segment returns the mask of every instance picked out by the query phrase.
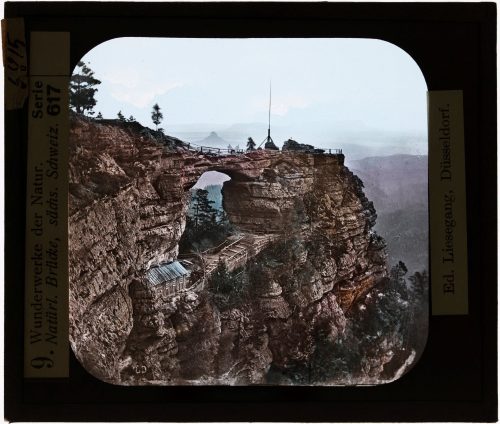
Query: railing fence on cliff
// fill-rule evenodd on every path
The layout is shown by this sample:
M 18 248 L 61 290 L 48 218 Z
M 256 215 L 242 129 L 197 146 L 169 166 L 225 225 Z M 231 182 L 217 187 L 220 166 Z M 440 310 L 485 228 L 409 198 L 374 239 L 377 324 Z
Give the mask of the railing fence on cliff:
M 244 154 L 248 152 L 245 149 L 237 148 L 232 149 L 204 146 L 189 142 L 184 145 L 189 150 L 194 151 L 205 154 L 225 155 L 226 154 Z
M 220 156 L 227 155 L 243 155 L 255 151 L 259 151 L 256 149 L 251 150 L 238 148 L 233 149 L 221 148 L 205 146 L 198 145 L 194 143 L 188 142 L 184 145 L 188 150 L 198 152 L 203 154 Z M 343 155 L 342 149 L 321 149 L 316 149 L 287 150 L 263 149 L 270 153 L 280 154 L 284 152 L 297 153 L 325 154 L 332 155 Z

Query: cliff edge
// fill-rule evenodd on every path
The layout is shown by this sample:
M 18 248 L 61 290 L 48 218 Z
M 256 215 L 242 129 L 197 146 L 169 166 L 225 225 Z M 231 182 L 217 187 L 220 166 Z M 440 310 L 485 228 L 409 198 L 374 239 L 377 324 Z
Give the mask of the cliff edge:
M 135 123 L 104 122 L 73 116 L 71 121 L 69 174 L 70 182 L 69 211 L 70 340 L 74 353 L 88 371 L 102 380 L 119 384 L 304 384 L 304 377 L 294 381 L 294 374 L 301 375 L 316 361 L 324 343 L 334 343 L 344 333 L 357 305 L 369 302 L 370 292 L 383 285 L 388 276 L 384 241 L 371 230 L 377 217 L 373 205 L 364 195 L 362 182 L 345 166 L 343 155 L 310 154 L 306 152 L 257 150 L 246 154 L 220 156 L 197 152 L 179 140 L 158 134 Z M 220 171 L 232 177 L 223 187 L 223 204 L 229 220 L 240 233 L 254 235 L 273 234 L 273 241 L 244 265 L 245 287 L 239 295 L 228 293 L 223 303 L 212 290 L 186 290 L 173 294 L 158 294 L 144 275 L 152 266 L 178 259 L 180 239 L 185 229 L 190 189 L 205 171 Z M 378 360 L 363 371 L 376 381 L 393 356 L 380 354 Z M 353 382 L 367 382 L 359 375 Z

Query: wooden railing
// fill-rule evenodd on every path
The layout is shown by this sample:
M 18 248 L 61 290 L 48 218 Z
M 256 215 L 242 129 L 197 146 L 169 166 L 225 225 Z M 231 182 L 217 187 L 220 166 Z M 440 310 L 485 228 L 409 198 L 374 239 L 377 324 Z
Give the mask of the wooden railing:
M 190 290 L 197 291 L 203 290 L 207 281 L 212 273 L 217 268 L 219 261 L 223 261 L 226 265 L 229 271 L 231 271 L 245 264 L 248 260 L 249 256 L 249 252 L 253 250 L 257 254 L 269 243 L 277 238 L 278 234 L 266 234 L 268 236 L 251 239 L 252 243 L 248 245 L 243 245 L 240 241 L 250 241 L 247 236 L 243 236 L 232 242 L 223 248 L 219 253 L 217 261 L 212 260 L 210 264 L 206 265 L 204 270 L 205 272 L 204 276 L 192 283 L 188 289 Z M 231 249 L 231 247 L 235 247 L 239 242 L 240 243 L 241 250 L 233 252 L 229 255 L 225 256 L 223 255 Z M 223 246 L 223 243 L 217 247 Z
M 229 238 L 228 240 L 227 238 L 224 242 L 217 246 L 213 247 L 201 252 L 201 254 L 209 254 L 213 252 L 217 252 L 219 248 L 220 249 L 223 250 L 237 243 L 243 239 L 245 237 L 241 236 L 236 241 L 230 242 Z M 222 246 L 227 243 L 229 242 L 231 243 L 226 246 L 222 247 Z
M 215 147 L 205 146 L 198 145 L 194 143 L 187 142 L 184 145 L 188 150 L 208 155 L 222 156 L 227 155 L 243 155 L 249 153 L 253 151 L 257 151 L 257 149 L 250 150 L 238 148 L 238 149 L 219 148 Z M 270 153 L 280 154 L 285 152 L 298 153 L 304 153 L 336 155 L 342 155 L 342 149 L 326 149 L 317 148 L 313 149 L 309 149 L 285 150 L 273 150 L 269 149 L 265 152 Z

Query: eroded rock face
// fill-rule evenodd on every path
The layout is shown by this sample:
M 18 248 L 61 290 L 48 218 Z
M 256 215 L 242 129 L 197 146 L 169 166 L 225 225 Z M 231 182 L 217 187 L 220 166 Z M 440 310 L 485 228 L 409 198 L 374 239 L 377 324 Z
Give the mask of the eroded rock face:
M 76 356 L 93 375 L 107 381 L 123 384 L 264 384 L 270 369 L 284 369 L 308 362 L 315 349 L 315 342 L 320 335 L 332 341 L 344 330 L 347 311 L 387 274 L 384 242 L 370 231 L 377 218 L 373 206 L 363 194 L 361 181 L 343 165 L 343 156 L 260 150 L 237 156 L 214 157 L 189 151 L 176 139 L 164 137 L 164 147 L 136 124 L 100 123 L 73 117 L 70 140 L 69 260 L 70 264 L 70 341 Z M 189 190 L 203 173 L 210 170 L 226 172 L 231 178 L 223 187 L 224 207 L 231 222 L 242 232 L 283 234 L 280 240 L 256 256 L 251 298 L 230 308 L 219 308 L 207 292 L 189 292 L 173 296 L 159 295 L 145 281 L 144 272 L 153 264 L 177 258 L 179 241 L 186 224 Z

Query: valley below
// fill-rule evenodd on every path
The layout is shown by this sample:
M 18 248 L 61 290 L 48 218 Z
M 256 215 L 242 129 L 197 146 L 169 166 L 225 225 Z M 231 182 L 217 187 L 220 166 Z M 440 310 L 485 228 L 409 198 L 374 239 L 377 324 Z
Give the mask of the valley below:
M 415 178 L 413 194 L 401 187 L 390 188 L 388 175 L 404 180 L 412 175 L 394 175 L 397 165 L 381 173 L 362 160 L 346 166 L 344 155 L 285 150 L 254 150 L 239 154 L 215 155 L 194 150 L 185 142 L 134 123 L 99 121 L 75 115 L 71 116 L 69 177 L 70 340 L 73 351 L 86 370 L 103 381 L 123 385 L 341 385 L 376 384 L 397 379 L 416 363 L 424 348 L 427 329 L 427 250 L 421 248 L 427 240 L 426 210 L 419 173 Z M 210 199 L 223 215 L 199 223 L 192 206 L 193 188 L 203 174 L 215 171 L 227 175 L 217 201 L 217 189 Z M 184 243 L 189 231 L 207 236 L 206 244 Z

